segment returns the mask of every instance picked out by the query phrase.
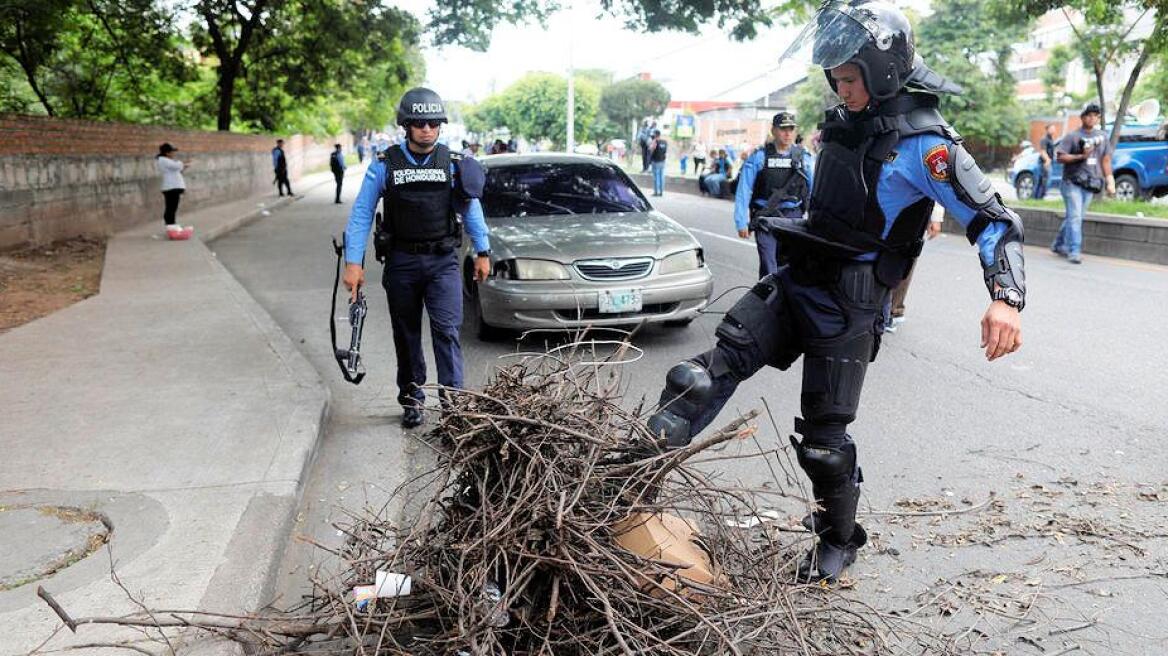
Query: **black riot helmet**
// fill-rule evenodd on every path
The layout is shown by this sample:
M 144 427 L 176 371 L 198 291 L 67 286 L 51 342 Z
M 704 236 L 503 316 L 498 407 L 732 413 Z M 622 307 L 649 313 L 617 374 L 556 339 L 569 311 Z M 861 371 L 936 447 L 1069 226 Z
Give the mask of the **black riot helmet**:
M 813 19 L 787 50 L 784 58 L 812 43 L 812 63 L 824 69 L 832 88 L 836 86 L 829 73 L 830 69 L 849 63 L 856 64 L 860 69 L 869 95 L 876 100 L 885 100 L 894 96 L 907 84 L 915 66 L 922 62 L 916 57 L 911 27 L 907 17 L 898 9 L 889 3 L 876 0 L 826 0 Z
M 430 89 L 422 87 L 415 87 L 404 94 L 399 102 L 397 110 L 397 125 L 404 127 L 411 121 L 419 120 L 447 122 L 447 118 L 443 101 L 437 93 Z

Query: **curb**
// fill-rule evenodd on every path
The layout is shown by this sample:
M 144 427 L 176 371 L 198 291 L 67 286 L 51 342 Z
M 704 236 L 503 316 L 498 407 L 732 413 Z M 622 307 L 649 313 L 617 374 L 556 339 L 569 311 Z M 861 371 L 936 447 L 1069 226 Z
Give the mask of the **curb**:
M 278 569 L 304 493 L 308 476 L 317 457 L 331 409 L 331 393 L 315 369 L 271 316 L 218 259 L 210 248 L 210 243 L 264 216 L 264 212 L 282 208 L 298 199 L 293 196 L 234 218 L 203 235 L 201 239 L 204 257 L 230 287 L 230 293 L 256 327 L 295 385 L 312 398 L 289 422 L 288 434 L 300 443 L 289 444 L 291 458 L 299 458 L 295 493 L 290 498 L 261 493 L 253 497 L 237 523 L 231 540 L 222 553 L 222 561 L 209 583 L 199 606 L 201 610 L 223 611 L 227 605 L 254 613 L 271 601 L 277 581 Z M 233 656 L 243 653 L 239 645 L 201 636 L 178 651 L 183 656 Z M 306 187 L 310 190 L 332 181 L 331 177 Z

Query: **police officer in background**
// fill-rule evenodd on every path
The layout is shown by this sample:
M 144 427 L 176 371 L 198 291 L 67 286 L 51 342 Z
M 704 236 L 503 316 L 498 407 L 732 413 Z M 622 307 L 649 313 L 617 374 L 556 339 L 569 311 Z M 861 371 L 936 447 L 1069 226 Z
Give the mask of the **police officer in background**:
M 334 150 L 330 155 L 330 169 L 334 176 L 335 182 L 335 204 L 341 204 L 341 197 L 342 186 L 346 165 L 344 159 L 344 155 L 341 144 L 335 144 Z
M 991 361 L 1016 351 L 1022 344 L 1020 318 L 1025 299 L 1021 221 L 1001 200 L 937 109 L 940 93 L 960 93 L 960 89 L 928 68 L 915 52 L 910 25 L 903 13 L 890 4 L 869 0 L 828 0 L 787 53 L 798 51 L 810 40 L 814 64 L 821 67 L 843 104 L 827 110 L 807 219 L 762 217 L 781 242 L 785 262 L 776 273 L 763 278 L 732 307 L 716 331 L 717 346 L 669 370 L 658 410 L 648 425 L 672 447 L 685 445 L 714 419 L 739 385 L 766 365 L 785 370 L 803 356 L 801 410 L 791 442 L 800 465 L 810 479 L 816 507 L 803 522 L 818 538 L 798 568 L 799 579 L 835 581 L 854 560 L 867 535 L 855 519 L 862 478 L 855 444 L 846 429 L 856 416 L 866 369 L 878 352 L 880 326 L 890 291 L 906 274 L 918 254 L 934 203 L 940 203 L 964 226 L 969 243 L 975 244 L 991 303 L 981 319 L 982 346 Z
M 459 334 L 462 317 L 462 279 L 460 273 L 461 216 L 476 253 L 472 269 L 475 282 L 485 280 L 489 272 L 489 241 L 480 201 L 485 177 L 481 167 L 474 159 L 464 159 L 437 142 L 442 123 L 448 122 L 442 99 L 431 89 L 413 88 L 402 96 L 397 111 L 397 123 L 405 129 L 406 141 L 381 152 L 368 168 L 345 230 L 345 284 L 355 298 L 357 289 L 364 283 L 363 259 L 378 200 L 383 200 L 384 218 L 375 235 L 377 250 L 385 259 L 382 282 L 387 294 L 397 362 L 398 401 L 403 406 L 402 427 L 411 428 L 422 425 L 425 396 L 420 388 L 427 380 L 421 333 L 423 307 L 428 312 L 439 384 L 449 388 L 463 388 L 463 365 Z
M 288 176 L 288 164 L 283 146 L 284 142 L 282 139 L 277 139 L 276 145 L 271 152 L 275 181 L 278 187 L 279 196 L 283 197 L 285 188 L 289 196 L 293 196 Z
M 771 134 L 773 140 L 755 151 L 747 158 L 740 171 L 735 199 L 734 220 L 740 238 L 747 239 L 754 232 L 759 259 L 759 278 L 775 273 L 778 268 L 778 242 L 769 230 L 761 229 L 757 217 L 762 215 L 798 218 L 804 216 L 810 196 L 812 165 L 811 155 L 801 146 L 795 144 L 797 124 L 793 115 L 787 112 L 780 112 L 773 117 Z

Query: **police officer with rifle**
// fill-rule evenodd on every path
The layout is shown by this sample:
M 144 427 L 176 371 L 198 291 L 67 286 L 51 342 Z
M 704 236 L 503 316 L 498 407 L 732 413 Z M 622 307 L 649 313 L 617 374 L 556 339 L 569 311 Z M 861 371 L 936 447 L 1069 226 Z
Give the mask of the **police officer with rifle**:
M 438 141 L 441 125 L 448 121 L 442 99 L 431 89 L 415 88 L 404 93 L 397 108 L 397 123 L 405 129 L 406 141 L 379 153 L 367 170 L 345 230 L 344 281 L 354 300 L 364 281 L 363 259 L 378 200 L 383 202 L 384 218 L 375 228 L 376 257 L 384 262 L 382 284 L 387 294 L 397 362 L 398 401 L 403 407 L 402 426 L 410 429 L 422 424 L 426 370 L 421 331 L 423 308 L 428 313 L 439 384 L 448 388 L 463 388 L 463 366 L 459 330 L 462 320 L 462 280 L 459 257 L 463 229 L 470 238 L 474 247 L 473 276 L 475 282 L 485 280 L 489 272 L 489 240 L 480 200 L 485 180 L 483 170 L 475 160 L 455 154 Z
M 714 419 L 740 383 L 767 365 L 785 370 L 803 356 L 801 412 L 790 440 L 799 463 L 811 481 L 816 507 L 803 522 L 818 538 L 798 568 L 799 579 L 836 581 L 866 542 L 865 530 L 855 520 L 862 478 L 856 445 L 846 428 L 855 420 L 868 362 L 875 360 L 888 293 L 905 275 L 922 248 L 922 238 L 934 203 L 940 203 L 963 225 L 969 243 L 976 246 L 990 303 L 981 320 L 981 343 L 991 362 L 1022 347 L 1020 313 L 1025 303 L 1022 224 L 1017 214 L 1006 207 L 938 110 L 938 95 L 962 90 L 927 67 L 915 51 L 910 24 L 902 12 L 888 3 L 869 0 L 828 0 L 788 51 L 789 55 L 810 43 L 814 60 L 843 103 L 826 111 L 807 219 L 768 217 L 762 219 L 781 243 L 785 262 L 776 273 L 763 278 L 732 307 L 718 328 L 716 347 L 672 368 L 649 426 L 672 447 L 685 445 Z

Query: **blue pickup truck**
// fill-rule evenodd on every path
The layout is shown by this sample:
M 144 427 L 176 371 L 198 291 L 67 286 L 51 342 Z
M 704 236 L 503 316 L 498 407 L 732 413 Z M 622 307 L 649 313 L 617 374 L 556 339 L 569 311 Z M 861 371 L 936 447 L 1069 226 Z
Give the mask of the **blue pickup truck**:
M 1157 123 L 1146 125 L 1125 125 L 1112 160 L 1112 166 L 1116 181 L 1116 198 L 1123 200 L 1141 200 L 1168 195 L 1168 141 L 1165 134 L 1168 124 Z M 1028 143 L 1022 153 L 1017 157 L 1007 173 L 1007 179 L 1014 188 L 1019 199 L 1033 198 L 1034 189 L 1041 162 L 1037 149 Z M 1061 180 L 1063 165 L 1055 161 L 1052 166 L 1051 178 L 1047 183 L 1048 193 L 1057 193 Z

